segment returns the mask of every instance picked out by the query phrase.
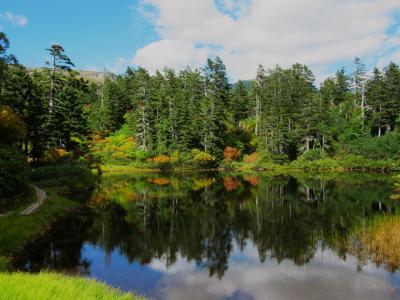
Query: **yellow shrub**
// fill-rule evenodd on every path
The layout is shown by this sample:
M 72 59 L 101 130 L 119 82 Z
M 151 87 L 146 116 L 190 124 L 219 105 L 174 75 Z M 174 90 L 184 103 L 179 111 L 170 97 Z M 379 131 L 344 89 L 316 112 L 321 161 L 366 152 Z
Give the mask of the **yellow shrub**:
M 68 153 L 65 149 L 61 148 L 53 148 L 45 151 L 44 154 L 43 160 L 46 161 L 51 161 L 56 160 L 62 157 L 64 157 L 68 155 Z
M 127 154 L 126 154 L 123 152 L 115 152 L 111 155 L 113 158 L 122 159 L 126 159 L 128 158 Z
M 215 161 L 215 157 L 212 155 L 206 152 L 196 149 L 195 148 L 192 152 L 194 160 L 200 162 L 210 162 Z

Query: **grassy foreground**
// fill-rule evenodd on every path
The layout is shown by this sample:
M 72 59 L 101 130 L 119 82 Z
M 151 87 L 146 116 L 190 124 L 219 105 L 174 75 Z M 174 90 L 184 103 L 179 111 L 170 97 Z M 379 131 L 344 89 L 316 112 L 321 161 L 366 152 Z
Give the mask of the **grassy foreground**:
M 90 279 L 76 277 L 72 277 L 51 273 L 42 273 L 35 275 L 24 273 L 14 273 L 10 274 L 6 273 L 0 274 L 0 299 L 3 300 L 33 300 L 40 299 L 44 300 L 49 299 L 64 299 L 68 300 L 73 299 L 83 299 L 87 300 L 94 299 L 116 299 L 127 300 L 135 299 L 139 300 L 144 298 L 135 296 L 129 293 L 122 293 L 103 284 Z
M 55 189 L 46 189 L 48 197 L 38 211 L 31 215 L 27 216 L 22 216 L 18 214 L 15 214 L 0 218 L 0 271 L 6 270 L 9 262 L 15 254 L 19 253 L 28 242 L 33 240 L 45 230 L 47 229 L 53 219 L 55 219 L 61 216 L 78 205 L 78 202 L 68 199 L 57 194 Z

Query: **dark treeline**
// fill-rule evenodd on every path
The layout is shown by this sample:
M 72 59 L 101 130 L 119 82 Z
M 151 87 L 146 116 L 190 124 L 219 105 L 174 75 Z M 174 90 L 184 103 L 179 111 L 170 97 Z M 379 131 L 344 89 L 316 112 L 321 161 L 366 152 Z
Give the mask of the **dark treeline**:
M 327 79 L 317 89 L 312 71 L 306 65 L 296 64 L 288 68 L 276 67 L 267 71 L 260 65 L 251 84 L 240 81 L 231 85 L 228 79 L 225 66 L 220 58 L 208 59 L 204 68 L 196 70 L 188 69 L 178 72 L 168 68 L 151 76 L 144 68 L 130 68 L 122 75 L 106 78 L 103 83 L 90 82 L 81 78 L 78 72 L 72 70 L 74 65 L 60 45 L 54 45 L 47 51 L 49 59 L 44 69 L 28 70 L 17 62 L 16 58 L 8 53 L 9 43 L 5 33 L 0 34 L 0 102 L 2 113 L 1 126 L 8 127 L 2 131 L 1 143 L 15 144 L 35 161 L 42 158 L 49 149 L 64 148 L 67 152 L 82 144 L 95 134 L 103 137 L 111 133 L 113 137 L 122 133 L 130 137 L 129 155 L 120 154 L 132 159 L 143 160 L 159 155 L 184 157 L 185 153 L 203 154 L 204 158 L 214 161 L 222 161 L 228 147 L 235 158 L 245 154 L 258 153 L 258 158 L 280 162 L 294 160 L 303 155 L 319 157 L 340 154 L 344 149 L 353 153 L 369 154 L 375 158 L 386 158 L 399 150 L 400 140 L 395 133 L 398 125 L 400 105 L 400 70 L 398 65 L 391 63 L 382 70 L 375 68 L 371 74 L 357 57 L 355 61 L 355 72 L 347 75 L 344 69 L 338 70 L 335 75 Z M 13 128 L 5 121 L 4 112 L 15 113 L 13 124 L 20 122 L 22 128 Z M 392 151 L 380 150 L 382 143 L 376 142 L 381 137 Z

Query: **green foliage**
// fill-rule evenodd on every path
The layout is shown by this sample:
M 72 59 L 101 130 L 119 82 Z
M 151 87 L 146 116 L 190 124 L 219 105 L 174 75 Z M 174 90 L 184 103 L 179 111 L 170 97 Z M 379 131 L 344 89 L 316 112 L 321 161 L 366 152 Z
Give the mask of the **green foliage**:
M 23 154 L 21 153 L 12 146 L 0 146 L 0 204 L 1 210 L 7 207 L 15 207 L 19 202 L 25 198 L 29 198 L 30 188 L 29 189 L 28 166 L 27 161 Z
M 124 164 L 129 163 L 135 161 L 143 162 L 152 156 L 150 152 L 142 148 L 139 148 L 131 134 L 131 130 L 128 125 L 124 125 L 120 130 L 105 138 L 101 138 L 100 136 L 94 137 L 94 138 L 90 145 L 90 149 L 92 154 L 95 158 L 103 163 L 107 163 Z
M 318 160 L 322 158 L 323 154 L 320 149 L 312 149 L 302 154 L 304 155 L 301 156 L 304 160 L 309 161 L 313 161 Z
M 195 70 L 187 69 L 180 72 L 167 68 L 152 75 L 144 68 L 128 68 L 124 74 L 107 78 L 102 83 L 90 84 L 73 71 L 74 64 L 61 45 L 56 44 L 47 49 L 50 59 L 46 67 L 32 72 L 19 65 L 13 57 L 7 53 L 9 42 L 5 34 L 0 33 L 0 117 L 1 143 L 16 144 L 36 163 L 42 161 L 49 149 L 58 149 L 87 151 L 86 142 L 92 136 L 90 147 L 96 160 L 109 164 L 132 164 L 149 167 L 161 167 L 148 159 L 164 155 L 171 157 L 175 151 L 180 157 L 169 163 L 171 167 L 209 164 L 196 162 L 189 149 L 195 149 L 210 154 L 218 165 L 223 159 L 223 151 L 227 146 L 239 149 L 242 155 L 258 151 L 259 159 L 251 164 L 286 164 L 297 159 L 311 162 L 325 159 L 313 149 L 330 156 L 351 154 L 360 155 L 367 159 L 396 159 L 399 151 L 397 134 L 400 105 L 400 67 L 392 62 L 382 70 L 376 68 L 370 79 L 365 66 L 360 59 L 355 58 L 355 71 L 352 79 L 342 68 L 322 83 L 319 89 L 315 88 L 313 72 L 305 65 L 295 64 L 287 68 L 277 67 L 267 70 L 259 65 L 254 81 L 244 82 L 240 81 L 231 86 L 224 64 L 220 58 L 208 59 L 203 69 Z
M 192 152 L 192 160 L 194 164 L 195 167 L 204 168 L 206 168 L 211 167 L 215 165 L 216 158 L 212 155 L 208 153 L 197 149 L 193 149 Z
M 26 128 L 25 124 L 15 112 L 8 106 L 4 105 L 0 105 L 0 130 L 1 134 L 0 139 L 0 144 L 11 144 L 19 142 L 25 138 L 26 134 Z
M 364 137 L 352 140 L 345 147 L 348 153 L 362 156 L 369 159 L 377 159 L 375 160 L 383 159 L 398 158 L 400 151 L 400 133 L 389 133 L 380 137 Z
M 78 161 L 59 165 L 53 165 L 35 168 L 30 173 L 31 180 L 38 182 L 45 187 L 57 187 L 59 194 L 69 196 L 81 196 L 93 190 L 97 181 L 96 177 L 86 164 Z

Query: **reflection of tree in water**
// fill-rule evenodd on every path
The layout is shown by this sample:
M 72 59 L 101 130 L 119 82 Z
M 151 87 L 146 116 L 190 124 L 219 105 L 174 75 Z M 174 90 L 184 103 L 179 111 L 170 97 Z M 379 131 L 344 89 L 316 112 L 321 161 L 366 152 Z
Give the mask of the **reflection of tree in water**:
M 14 263 L 15 267 L 21 270 L 32 272 L 38 272 L 43 268 L 50 270 L 55 270 L 72 275 L 82 275 L 90 273 L 90 262 L 82 258 L 81 251 L 86 235 L 86 229 L 91 223 L 91 219 L 80 215 L 71 215 L 55 225 L 52 229 L 49 234 L 42 236 L 29 247 L 22 254 Z
M 110 178 L 104 181 L 98 195 L 93 197 L 91 204 L 94 214 L 93 220 L 81 226 L 85 227 L 89 223 L 88 229 L 79 228 L 82 238 L 76 245 L 77 250 L 84 240 L 94 245 L 100 246 L 108 253 L 117 250 L 127 257 L 130 262 L 149 263 L 154 259 L 163 259 L 169 267 L 176 262 L 178 255 L 195 262 L 201 267 L 208 268 L 210 275 L 223 276 L 228 267 L 228 262 L 235 242 L 242 249 L 250 242 L 257 246 L 261 262 L 271 257 L 280 262 L 285 259 L 289 259 L 300 265 L 307 263 L 314 257 L 319 240 L 323 248 L 328 247 L 334 250 L 343 259 L 348 252 L 347 244 L 349 231 L 356 224 L 363 222 L 383 208 L 389 211 L 395 210 L 395 202 L 387 200 L 390 193 L 390 184 L 376 177 L 342 175 L 337 178 L 296 178 L 286 176 L 272 177 L 249 174 L 242 176 L 209 174 L 205 173 L 194 175 L 184 174 L 180 176 L 163 174 L 124 178 Z M 79 249 L 74 256 L 76 265 L 80 264 Z
M 167 266 L 173 265 L 179 254 L 203 267 L 207 267 L 211 275 L 222 277 L 228 266 L 228 260 L 233 248 L 234 241 L 243 249 L 250 240 L 259 250 L 260 261 L 264 261 L 268 257 L 276 258 L 278 262 L 289 258 L 299 265 L 309 262 L 313 257 L 317 249 L 317 241 L 322 241 L 322 247 L 331 247 L 344 259 L 347 252 L 347 235 L 350 228 L 357 222 L 361 222 L 375 213 L 377 200 L 388 199 L 391 186 L 373 177 L 366 181 L 351 177 L 333 180 L 303 178 L 299 180 L 292 177 L 263 177 L 254 175 L 236 176 L 214 176 L 213 180 L 204 180 L 212 183 L 199 190 L 190 176 L 179 178 L 179 192 L 174 191 L 173 186 L 153 184 L 158 180 L 147 180 L 146 190 L 148 195 L 161 195 L 158 201 L 150 201 L 144 198 L 134 201 L 122 201 L 126 216 L 114 218 L 109 226 L 114 232 L 110 234 L 114 240 L 104 248 L 110 250 L 117 247 L 132 261 L 138 261 L 143 264 L 150 263 L 153 258 L 165 259 Z M 99 243 L 99 233 L 89 235 L 93 244 Z M 380 206 L 390 210 L 393 204 L 387 200 Z M 137 184 L 134 180 L 130 187 L 134 191 Z M 96 222 L 94 227 L 98 226 L 96 233 L 102 226 Z M 118 228 L 130 228 L 125 231 Z M 196 178 L 197 185 L 201 179 Z

